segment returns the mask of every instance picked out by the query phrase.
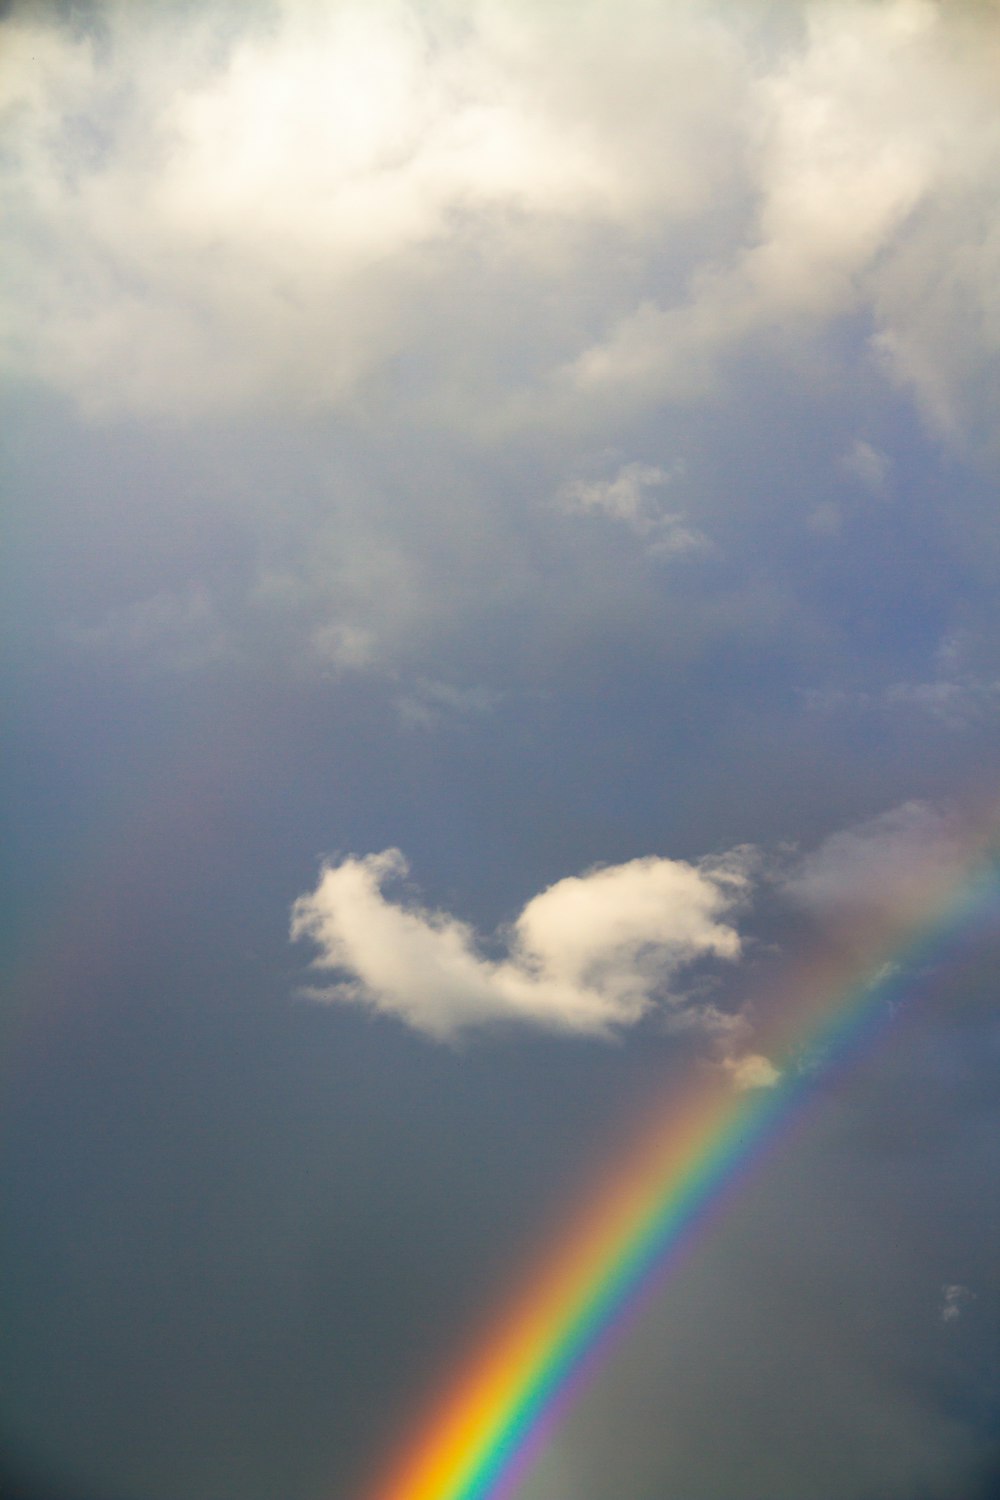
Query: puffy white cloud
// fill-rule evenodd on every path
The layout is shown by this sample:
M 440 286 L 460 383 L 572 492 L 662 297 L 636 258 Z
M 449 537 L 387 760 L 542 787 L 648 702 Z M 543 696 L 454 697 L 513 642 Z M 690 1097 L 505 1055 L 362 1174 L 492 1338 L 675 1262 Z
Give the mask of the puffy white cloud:
M 473 930 L 453 915 L 385 897 L 383 883 L 406 876 L 409 867 L 398 849 L 346 859 L 323 868 L 317 887 L 294 902 L 291 937 L 311 939 L 319 950 L 313 966 L 343 976 L 318 994 L 331 999 L 362 1004 L 395 1015 L 417 1029 L 443 1039 L 467 1028 L 499 1022 L 520 1022 L 555 1030 L 606 1036 L 636 1022 L 656 1004 L 681 1003 L 670 987 L 679 969 L 703 957 L 732 960 L 740 953 L 740 938 L 728 918 L 749 884 L 744 861 L 739 855 L 699 866 L 652 856 L 562 879 L 532 898 L 502 936 L 503 957 L 487 957 Z
M 195 24 L 114 4 L 100 9 L 100 40 L 31 15 L 7 24 L 0 94 L 12 131 L 5 183 L 17 231 L 10 239 L 8 364 L 30 368 L 92 409 L 150 409 L 177 413 L 244 403 L 266 389 L 311 405 L 343 400 L 397 348 L 455 318 L 455 251 L 489 240 L 489 252 L 550 284 L 565 273 L 567 248 L 579 230 L 600 223 L 636 231 L 651 217 L 692 214 L 706 207 L 729 155 L 712 164 L 713 143 L 736 127 L 717 118 L 703 84 L 726 87 L 739 62 L 730 39 L 686 6 L 669 20 L 640 5 L 636 32 L 605 5 L 587 4 L 567 19 L 484 0 L 462 14 L 447 4 L 415 5 L 399 0 L 343 0 L 331 6 L 282 0 L 265 17 L 250 11 L 239 25 L 226 7 L 207 8 Z
M 979 413 L 1000 346 L 997 77 L 1000 31 L 990 7 L 934 5 L 930 0 L 823 0 L 779 21 L 772 6 L 589 0 L 569 9 L 493 0 L 457 7 L 444 0 L 282 1 L 264 9 L 206 6 L 197 19 L 113 3 L 98 7 L 96 32 L 74 31 L 29 8 L 5 23 L 1 87 L 8 145 L 2 173 L 9 214 L 5 364 L 67 391 L 88 409 L 193 413 L 279 398 L 312 407 L 356 402 L 402 350 L 421 352 L 420 400 L 482 423 L 615 413 L 615 402 L 698 398 L 733 345 L 782 330 L 819 330 L 843 313 L 866 307 L 874 320 L 878 360 L 946 428 Z
M 993 186 L 1000 163 L 1000 135 L 995 108 L 995 78 L 1000 55 L 1000 28 L 985 8 L 936 6 L 929 0 L 896 0 L 878 6 L 848 0 L 807 6 L 805 42 L 778 55 L 754 77 L 743 102 L 752 143 L 745 169 L 756 202 L 752 221 L 727 253 L 693 267 L 688 296 L 680 302 L 647 297 L 565 370 L 575 389 L 603 394 L 627 391 L 630 398 L 688 399 L 710 388 L 725 351 L 759 333 L 818 330 L 845 312 L 867 306 L 878 324 L 873 348 L 895 379 L 911 388 L 936 424 L 954 430 L 974 399 L 973 378 L 995 368 L 1000 352 L 996 259 L 1000 245 L 1000 212 Z

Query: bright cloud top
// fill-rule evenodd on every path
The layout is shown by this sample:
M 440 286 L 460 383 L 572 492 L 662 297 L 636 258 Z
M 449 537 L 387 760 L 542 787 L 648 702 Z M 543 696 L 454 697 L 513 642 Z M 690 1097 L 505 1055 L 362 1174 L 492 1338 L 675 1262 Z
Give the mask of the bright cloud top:
M 282 396 L 314 407 L 347 402 L 404 348 L 444 365 L 428 396 L 438 414 L 457 398 L 449 371 L 475 337 L 479 404 L 516 377 L 507 398 L 591 421 L 610 400 L 689 400 L 711 384 L 728 351 L 775 328 L 815 332 L 859 308 L 871 318 L 876 357 L 944 429 L 956 424 L 998 359 L 995 78 L 1000 38 L 987 6 L 936 6 L 928 0 L 826 0 L 776 15 L 775 6 L 592 0 L 567 8 L 504 2 L 276 0 L 272 6 L 202 15 L 105 3 L 91 31 L 56 25 L 30 7 L 7 27 L 0 85 L 8 144 L 0 179 L 10 210 L 6 366 L 56 385 L 92 410 L 194 413 Z
M 565 878 L 533 897 L 502 935 L 504 957 L 487 958 L 470 926 L 449 914 L 386 898 L 382 884 L 408 874 L 407 861 L 397 849 L 324 866 L 317 888 L 294 902 L 291 937 L 311 939 L 320 950 L 313 966 L 345 976 L 321 994 L 330 999 L 361 1004 L 397 1016 L 416 1029 L 444 1039 L 466 1028 L 504 1021 L 521 1022 L 549 1029 L 605 1036 L 638 1021 L 657 1003 L 680 1003 L 670 984 L 680 969 L 700 958 L 736 959 L 741 940 L 728 919 L 747 887 L 747 877 L 739 854 L 702 866 L 651 856 Z

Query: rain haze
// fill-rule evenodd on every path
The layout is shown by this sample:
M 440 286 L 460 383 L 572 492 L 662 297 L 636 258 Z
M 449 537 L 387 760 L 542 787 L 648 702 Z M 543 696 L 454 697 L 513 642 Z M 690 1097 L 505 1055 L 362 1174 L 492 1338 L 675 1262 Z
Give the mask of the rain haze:
M 13 1500 L 383 1500 L 382 1477 L 592 1195 L 630 1162 L 634 1133 L 703 1083 L 741 1108 L 799 1082 L 794 1122 L 779 1121 L 560 1412 L 505 1500 L 995 1500 L 1000 1493 L 1000 905 L 996 879 L 1000 760 L 1000 7 L 983 0 L 16 0 L 0 6 L 4 775 L 0 1487 Z M 821 971 L 877 980 L 869 1028 L 836 1067 L 807 1042 L 851 987 L 816 988 Z M 454 1485 L 390 1500 L 474 1500 Z

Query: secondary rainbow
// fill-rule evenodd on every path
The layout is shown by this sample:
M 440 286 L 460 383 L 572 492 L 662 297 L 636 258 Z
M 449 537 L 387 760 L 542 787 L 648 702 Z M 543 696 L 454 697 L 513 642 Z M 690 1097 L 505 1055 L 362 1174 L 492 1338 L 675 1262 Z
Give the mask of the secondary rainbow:
M 606 1359 L 636 1316 L 710 1221 L 718 1215 L 769 1143 L 782 1136 L 830 1072 L 843 1065 L 885 1028 L 902 999 L 910 1000 L 948 967 L 997 908 L 996 859 L 981 846 L 959 875 L 927 880 L 920 898 L 877 935 L 851 945 L 852 959 L 829 952 L 785 976 L 779 997 L 771 994 L 756 1042 L 783 1070 L 773 1087 L 738 1090 L 717 1071 L 707 1072 L 645 1127 L 496 1320 L 429 1409 L 389 1470 L 366 1500 L 501 1500 L 512 1495 L 563 1415 Z

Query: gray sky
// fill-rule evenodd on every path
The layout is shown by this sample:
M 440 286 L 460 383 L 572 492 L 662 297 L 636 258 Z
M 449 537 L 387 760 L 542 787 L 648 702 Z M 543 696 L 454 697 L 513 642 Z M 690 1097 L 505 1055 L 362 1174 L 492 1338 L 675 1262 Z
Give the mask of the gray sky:
M 0 1410 L 11 1494 L 33 1500 L 360 1500 L 436 1382 L 645 1107 L 662 1107 L 698 1068 L 764 1082 L 790 1060 L 761 1053 L 760 1018 L 812 952 L 851 952 L 962 880 L 996 805 L 999 709 L 1000 13 L 991 0 L 432 0 L 23 3 L 0 11 L 4 558 L 4 772 L 3 1317 Z M 555 1434 L 516 1500 L 995 1500 L 1000 1439 L 1000 1054 L 995 913 L 918 973 L 883 1039 L 826 1082 Z

